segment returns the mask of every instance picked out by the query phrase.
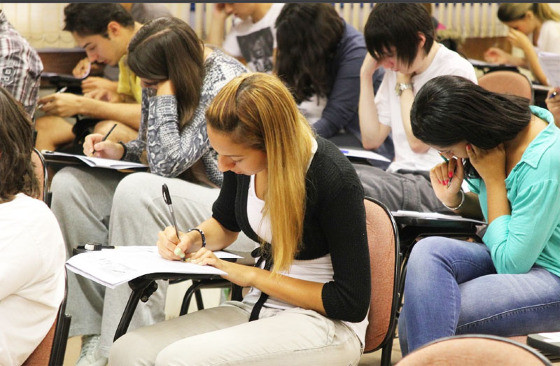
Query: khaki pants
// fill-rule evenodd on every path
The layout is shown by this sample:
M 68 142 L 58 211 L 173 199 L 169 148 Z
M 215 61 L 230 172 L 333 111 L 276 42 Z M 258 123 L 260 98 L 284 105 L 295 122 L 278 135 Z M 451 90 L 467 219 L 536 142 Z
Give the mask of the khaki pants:
M 228 302 L 218 307 L 203 310 L 128 333 L 115 342 L 110 352 L 109 365 L 233 365 L 247 366 L 260 365 L 265 366 L 306 365 L 358 365 L 362 351 L 360 341 L 353 331 L 340 321 L 327 318 L 314 311 L 297 308 L 286 310 L 262 308 L 259 320 L 248 322 L 252 306 L 239 302 Z

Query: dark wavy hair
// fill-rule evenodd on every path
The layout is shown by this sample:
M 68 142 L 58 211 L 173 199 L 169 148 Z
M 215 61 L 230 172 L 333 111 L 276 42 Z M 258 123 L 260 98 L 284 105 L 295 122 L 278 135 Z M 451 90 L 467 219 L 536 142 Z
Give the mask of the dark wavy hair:
M 0 86 L 0 203 L 11 201 L 15 195 L 21 192 L 33 197 L 37 196 L 39 189 L 38 181 L 35 175 L 31 156 L 33 148 L 33 132 L 32 123 L 24 109 L 11 95 L 6 89 Z
M 111 21 L 115 21 L 125 27 L 130 28 L 134 27 L 134 21 L 131 15 L 119 3 L 71 3 L 64 8 L 65 20 L 65 26 L 63 30 L 76 33 L 80 36 L 100 35 L 104 37 L 108 37 L 107 30 L 108 25 Z
M 199 103 L 205 73 L 204 66 L 204 45 L 190 26 L 181 19 L 173 17 L 165 17 L 152 20 L 142 26 L 129 43 L 127 62 L 130 68 L 138 77 L 158 81 L 170 80 L 175 88 L 179 114 L 179 125 L 181 129 L 189 123 Z
M 483 149 L 491 149 L 502 143 L 513 139 L 528 125 L 531 119 L 530 100 L 512 95 L 493 93 L 460 76 L 445 75 L 436 77 L 427 82 L 420 90 L 415 98 L 410 112 L 412 130 L 415 137 L 427 144 L 440 147 L 447 147 L 464 141 Z M 469 176 L 478 176 L 470 164 L 465 164 Z
M 284 83 L 290 88 L 295 99 L 298 104 L 315 94 L 327 98 L 331 91 L 335 76 L 331 69 L 331 65 L 336 53 L 338 45 L 344 35 L 345 23 L 332 6 L 324 3 L 291 3 L 284 6 L 276 21 L 277 51 L 275 65 L 275 71 Z
M 396 52 L 396 57 L 402 62 L 408 66 L 412 64 L 416 58 L 418 45 L 420 41 L 418 33 L 425 34 L 426 40 L 423 49 L 427 54 L 434 43 L 435 31 L 431 17 L 425 8 L 419 3 L 378 3 L 374 7 L 369 16 L 364 29 L 364 35 L 367 49 L 374 59 L 379 61 L 386 57 L 386 52 L 395 46 Z

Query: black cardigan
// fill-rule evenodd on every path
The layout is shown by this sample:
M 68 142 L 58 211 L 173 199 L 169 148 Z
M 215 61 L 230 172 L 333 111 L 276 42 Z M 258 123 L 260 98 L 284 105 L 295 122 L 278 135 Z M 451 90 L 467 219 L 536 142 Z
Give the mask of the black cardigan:
M 364 195 L 361 183 L 352 165 L 334 144 L 322 138 L 317 137 L 318 147 L 306 176 L 306 207 L 304 223 L 303 239 L 295 258 L 299 260 L 315 259 L 330 253 L 334 272 L 334 279 L 323 286 L 322 295 L 323 305 L 329 318 L 353 322 L 363 321 L 369 307 L 370 293 L 370 272 L 363 199 Z M 213 206 L 213 217 L 228 230 L 237 232 L 242 231 L 249 237 L 259 243 L 259 238 L 250 227 L 247 216 L 247 199 L 250 180 L 249 176 L 226 172 L 220 194 Z

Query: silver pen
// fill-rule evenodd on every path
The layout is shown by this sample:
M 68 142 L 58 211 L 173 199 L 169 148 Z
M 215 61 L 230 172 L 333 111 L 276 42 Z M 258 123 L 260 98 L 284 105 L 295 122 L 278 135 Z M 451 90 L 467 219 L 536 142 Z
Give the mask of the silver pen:
M 56 92 L 53 94 L 58 94 L 66 92 L 68 88 L 67 86 L 64 86 Z M 32 118 L 34 117 L 37 110 L 37 109 L 41 109 L 43 106 L 43 104 L 37 104 L 33 112 L 32 117 Z

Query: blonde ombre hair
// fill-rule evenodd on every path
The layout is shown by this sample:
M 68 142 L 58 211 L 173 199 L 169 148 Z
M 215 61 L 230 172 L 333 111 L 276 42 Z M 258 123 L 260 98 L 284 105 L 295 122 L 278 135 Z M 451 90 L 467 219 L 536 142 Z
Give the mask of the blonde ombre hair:
M 291 93 L 277 77 L 263 73 L 254 73 L 238 76 L 221 89 L 207 110 L 206 115 L 208 125 L 217 131 L 228 134 L 232 141 L 265 152 L 267 157 L 267 187 L 264 199 L 265 203 L 263 215 L 269 214 L 273 236 L 271 245 L 274 264 L 272 269 L 273 273 L 288 269 L 292 263 L 302 239 L 306 197 L 305 178 L 311 155 L 313 133 L 307 121 L 299 111 Z
M 545 3 L 502 3 L 498 9 L 498 18 L 503 22 L 515 21 L 523 18 L 528 11 L 532 11 L 539 20 L 543 22 L 547 20 L 560 21 L 560 15 L 551 8 L 549 4 Z

